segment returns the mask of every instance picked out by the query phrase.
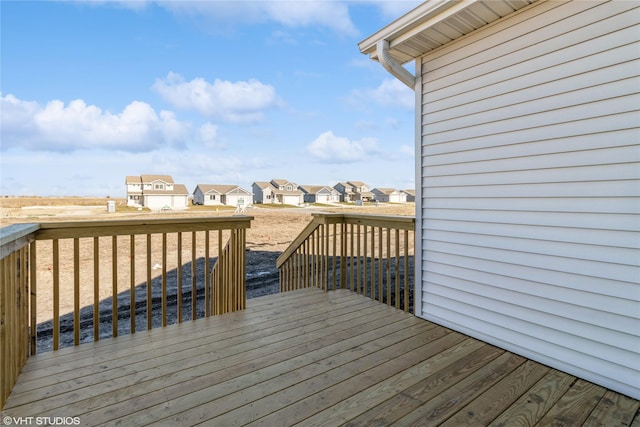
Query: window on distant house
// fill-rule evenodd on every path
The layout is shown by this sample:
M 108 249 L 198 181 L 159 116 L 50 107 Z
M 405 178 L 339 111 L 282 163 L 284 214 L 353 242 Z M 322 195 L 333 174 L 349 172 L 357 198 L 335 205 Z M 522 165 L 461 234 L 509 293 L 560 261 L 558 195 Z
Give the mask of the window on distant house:
M 216 195 L 209 195 L 209 200 L 216 200 Z
M 155 183 L 154 186 L 154 190 L 164 190 L 164 184 L 162 183 Z
M 293 189 L 292 185 L 287 185 L 287 191 L 292 191 Z

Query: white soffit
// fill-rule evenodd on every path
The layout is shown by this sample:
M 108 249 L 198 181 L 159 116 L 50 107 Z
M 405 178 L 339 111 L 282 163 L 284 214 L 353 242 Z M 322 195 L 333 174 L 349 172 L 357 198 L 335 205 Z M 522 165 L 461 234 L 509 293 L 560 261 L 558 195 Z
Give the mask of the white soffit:
M 397 62 L 404 64 L 427 52 L 431 51 L 471 32 L 533 3 L 538 0 L 429 0 L 358 44 L 361 52 L 369 55 L 371 59 L 377 60 L 378 56 L 375 44 L 380 40 L 387 40 L 389 44 L 389 53 Z

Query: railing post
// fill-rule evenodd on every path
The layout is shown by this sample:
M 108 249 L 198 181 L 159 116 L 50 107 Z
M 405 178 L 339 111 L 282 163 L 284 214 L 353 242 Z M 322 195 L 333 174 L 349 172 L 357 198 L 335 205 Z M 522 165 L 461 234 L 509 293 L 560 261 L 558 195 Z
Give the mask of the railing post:
M 112 239 L 112 247 L 111 251 L 112 257 L 112 336 L 117 338 L 118 334 L 118 297 L 117 299 L 118 291 L 118 263 L 117 240 L 117 235 L 113 235 L 111 241 Z M 56 334 L 59 334 L 59 327 L 54 326 Z M 59 314 L 54 316 L 59 319 Z
M 35 255 L 34 234 L 38 228 L 38 224 L 21 224 L 7 227 L 0 230 L 0 411 L 4 405 L 33 347 L 34 325 L 31 321 L 34 314 L 29 315 L 30 309 L 35 310 L 34 304 L 35 290 L 31 285 L 31 278 L 35 277 L 33 265 Z
M 37 345 L 37 336 L 36 332 L 37 320 L 37 285 L 36 262 L 36 245 L 35 240 L 29 243 L 29 271 L 30 293 L 30 320 L 29 324 L 30 346 L 30 354 L 35 354 Z

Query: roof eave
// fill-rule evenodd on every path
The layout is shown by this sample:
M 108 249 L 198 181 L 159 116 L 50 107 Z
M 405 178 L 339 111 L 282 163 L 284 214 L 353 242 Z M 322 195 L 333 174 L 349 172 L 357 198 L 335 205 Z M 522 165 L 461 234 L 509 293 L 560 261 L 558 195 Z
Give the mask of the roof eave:
M 429 52 L 447 45 L 464 36 L 534 3 L 539 0 L 427 0 L 427 1 L 359 43 L 360 52 L 369 55 L 371 59 L 379 61 L 388 57 L 400 64 L 406 64 Z M 385 48 L 380 52 L 381 47 Z
M 368 54 L 371 59 L 377 60 L 378 56 L 376 45 L 380 40 L 385 40 L 389 42 L 389 47 L 393 56 L 393 47 L 400 42 L 441 21 L 474 3 L 479 0 L 433 0 L 427 1 L 367 38 L 362 41 L 358 44 L 361 53 Z M 400 61 L 404 63 L 409 61 Z

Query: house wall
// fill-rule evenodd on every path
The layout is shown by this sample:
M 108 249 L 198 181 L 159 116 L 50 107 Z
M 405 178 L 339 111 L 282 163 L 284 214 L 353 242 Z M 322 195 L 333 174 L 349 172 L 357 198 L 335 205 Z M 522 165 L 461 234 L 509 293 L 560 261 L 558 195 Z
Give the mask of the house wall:
M 262 189 L 258 186 L 252 183 L 253 201 L 255 203 L 264 203 L 264 194 Z
M 135 183 L 137 184 L 126 184 L 127 190 L 127 206 L 136 207 L 142 207 L 142 184 Z
M 419 300 L 416 312 L 428 319 L 631 396 L 640 399 L 640 313 L 639 224 L 640 202 L 639 93 L 640 47 L 638 42 L 640 2 L 538 2 L 420 58 L 415 64 L 422 93 L 417 140 L 420 218 L 416 253 L 421 253 L 421 266 L 417 268 Z
M 223 204 L 230 206 L 239 206 L 237 205 L 246 206 L 252 204 L 252 200 L 253 198 L 252 194 L 239 190 L 234 191 L 224 195 Z
M 140 193 L 136 193 L 134 194 L 128 194 L 127 197 L 127 206 L 132 207 L 142 207 L 143 205 L 143 195 Z
M 223 203 L 222 199 L 223 197 L 224 196 L 216 192 L 211 192 L 203 195 L 203 205 L 208 206 L 215 206 L 222 205 Z M 214 196 L 216 197 L 212 199 L 210 196 Z
M 339 201 L 344 202 L 351 202 L 354 195 L 353 193 L 347 193 L 347 188 L 341 183 L 339 183 L 332 187 L 338 191 L 340 195 L 339 197 Z
M 386 194 L 379 193 L 375 193 L 374 199 L 378 202 L 380 202 L 385 203 L 390 201 L 390 195 Z
M 336 203 L 340 201 L 340 194 L 336 191 L 327 191 L 326 193 L 324 192 L 320 192 L 316 201 L 319 203 Z
M 171 204 L 171 208 L 175 210 L 182 210 L 188 208 L 188 196 L 186 195 L 172 195 Z
M 193 196 L 193 203 L 199 205 L 203 205 L 204 203 L 204 195 L 202 191 L 198 186 L 194 191 Z
M 297 206 L 303 203 L 303 195 L 294 195 L 284 194 L 282 199 L 282 203 Z
M 302 200 L 306 203 L 335 203 L 340 201 L 340 194 L 336 191 L 322 190 L 316 193 L 305 193 Z
M 326 197 L 327 195 L 324 193 L 305 193 L 303 196 L 303 201 L 306 203 L 315 203 L 318 198 Z
M 404 203 L 407 201 L 406 198 L 406 194 L 401 192 L 394 192 L 396 193 L 392 193 L 389 197 L 389 201 L 393 203 Z
M 176 195 L 169 194 L 165 195 L 144 195 L 144 206 L 152 210 L 161 210 L 166 207 L 168 207 L 173 210 L 179 210 L 187 208 L 188 202 L 188 197 L 185 195 Z
M 167 195 L 144 195 L 144 206 L 152 210 L 160 210 L 166 206 L 172 207 L 173 201 L 173 196 L 169 194 Z

